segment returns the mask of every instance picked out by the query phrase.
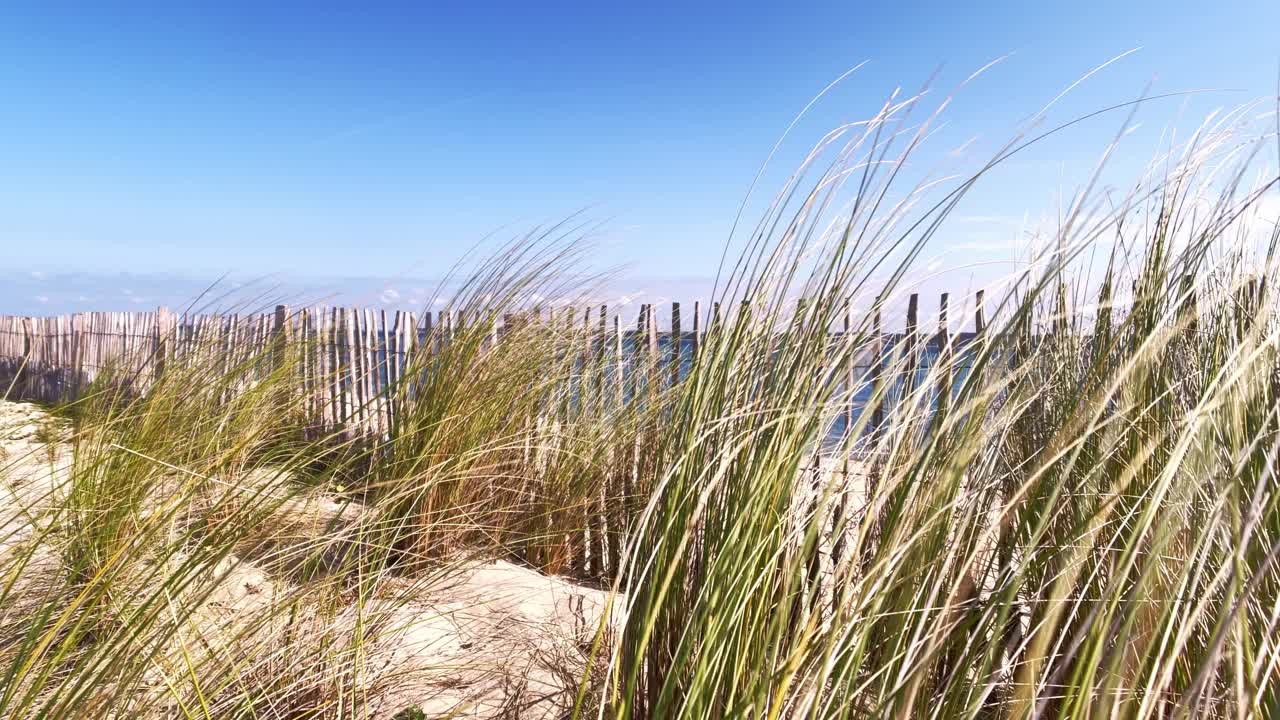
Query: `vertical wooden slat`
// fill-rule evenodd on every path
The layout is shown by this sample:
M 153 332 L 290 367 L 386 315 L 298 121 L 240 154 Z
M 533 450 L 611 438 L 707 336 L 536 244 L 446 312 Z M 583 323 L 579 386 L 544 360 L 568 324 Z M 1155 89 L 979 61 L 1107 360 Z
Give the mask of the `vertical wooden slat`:
M 578 361 L 580 369 L 578 387 L 576 396 L 580 414 L 584 414 L 589 411 L 589 404 L 593 402 L 592 389 L 596 369 L 592 362 L 594 355 L 594 342 L 592 328 L 592 308 L 588 306 L 584 309 L 581 336 L 578 340 L 581 348 Z
M 270 349 L 272 369 L 277 370 L 283 366 L 285 357 L 287 338 L 288 310 L 287 306 L 281 304 L 275 306 L 273 318 L 272 344 Z
M 938 407 L 938 416 L 941 416 L 950 399 L 953 381 L 953 374 L 951 351 L 951 341 L 949 333 L 948 318 L 949 293 L 942 293 L 940 298 L 937 341 L 939 345 L 935 362 L 941 364 L 941 371 L 937 373 L 939 380 Z
M 370 434 L 376 436 L 381 434 L 382 415 L 380 391 L 381 387 L 379 375 L 379 344 L 378 315 L 371 309 L 362 310 L 363 319 L 365 364 L 364 380 L 370 405 Z
M 300 396 L 298 402 L 302 416 L 304 435 L 310 439 L 315 415 L 315 399 L 312 390 L 312 370 L 310 366 L 308 312 L 308 308 L 303 306 L 293 313 L 289 320 L 288 338 L 292 344 L 290 351 L 296 359 L 294 374 L 297 380 Z
M 389 420 L 388 431 L 389 435 L 394 437 L 399 408 L 397 389 L 400 383 L 402 363 L 404 323 L 403 312 L 394 310 L 392 318 L 392 324 L 387 341 L 387 376 L 388 384 L 387 388 L 388 416 Z
M 984 334 L 986 327 L 984 301 L 984 290 L 976 290 L 975 299 L 975 314 L 974 318 L 975 326 L 975 336 L 980 337 Z
M 106 349 L 105 344 L 107 339 L 105 334 L 109 327 L 107 314 L 98 311 L 94 316 L 93 356 L 94 362 L 92 379 L 96 380 L 101 375 Z
M 348 309 L 349 321 L 347 331 L 349 343 L 349 366 L 353 407 L 355 411 L 352 419 L 356 434 L 361 435 L 367 432 L 368 412 L 367 403 L 368 397 L 365 389 L 364 350 L 363 345 L 362 314 L 359 309 Z
M 259 376 L 264 379 L 270 374 L 273 369 L 274 357 L 273 318 L 265 313 L 256 317 L 255 330 L 255 347 L 259 356 L 259 361 L 256 366 Z M 287 328 L 287 323 L 281 326 Z
M 365 432 L 366 407 L 363 383 L 360 312 L 356 309 L 348 308 L 343 311 L 345 316 L 346 352 L 347 391 L 350 399 L 351 414 L 349 418 L 352 436 L 359 437 Z
M 154 355 L 155 379 L 157 383 L 165 370 L 169 360 L 170 344 L 167 323 L 168 308 L 161 307 L 156 310 L 154 326 L 155 337 L 154 344 Z
M 650 362 L 653 363 L 655 371 L 660 360 L 660 356 L 658 338 L 658 322 L 656 305 L 648 305 L 649 311 L 645 330 Z
M 328 310 L 329 321 L 326 333 L 326 354 L 328 358 L 327 376 L 331 389 L 331 411 L 335 430 L 341 429 L 345 434 L 348 415 L 346 397 L 343 386 L 342 355 L 340 345 L 344 337 L 341 328 L 341 310 L 335 307 Z
M 682 335 L 681 328 L 681 312 L 680 303 L 672 302 L 671 332 L 670 336 L 672 348 L 671 355 L 671 386 L 676 385 L 679 381 L 680 375 Z
M 33 323 L 31 318 L 22 318 L 23 340 L 22 358 L 19 365 L 18 376 L 25 385 L 32 371 L 32 364 L 34 332 Z
M 317 430 L 323 434 L 329 426 L 330 420 L 329 413 L 331 405 L 329 400 L 330 386 L 327 369 L 327 356 L 325 346 L 325 335 L 327 328 L 327 314 L 322 306 L 316 305 L 309 309 L 310 338 L 312 343 L 312 382 L 315 399 L 314 413 Z
M 380 433 L 381 415 L 378 375 L 378 339 L 377 316 L 371 309 L 362 309 L 362 345 L 364 368 L 362 375 L 365 386 L 369 417 L 368 434 L 375 436 Z
M 326 326 L 326 314 L 321 306 L 312 306 L 308 311 L 308 322 L 309 328 L 311 380 L 312 388 L 310 392 L 314 395 L 313 411 L 315 427 L 320 434 L 324 433 L 329 425 L 329 411 L 330 405 L 328 396 L 330 386 L 327 378 L 326 357 L 324 342 Z
M 625 509 L 618 506 L 617 499 L 626 497 L 625 479 L 628 475 L 624 470 L 611 478 L 608 493 L 611 500 L 606 525 L 602 530 L 602 573 L 608 573 L 618 567 L 621 559 L 621 533 L 619 529 Z M 616 377 L 614 390 L 619 408 L 625 400 L 625 367 L 623 331 L 620 312 L 614 315 L 612 353 Z
M 307 363 L 309 382 L 308 394 L 311 399 L 309 423 L 317 433 L 322 435 L 327 424 L 326 418 L 328 406 L 328 386 L 324 370 L 323 336 L 324 314 L 320 307 L 313 305 L 306 309 L 306 330 L 305 335 Z
M 601 304 L 598 309 L 597 336 L 595 340 L 596 346 L 595 351 L 596 361 L 600 368 L 605 368 L 604 359 L 606 355 L 608 343 L 608 330 L 607 326 L 608 310 L 607 304 Z
M 401 411 L 406 414 L 411 410 L 415 389 L 419 381 L 420 366 L 418 357 L 421 350 L 420 345 L 417 317 L 413 311 L 407 311 L 405 319 L 406 323 L 404 341 L 404 370 L 402 370 L 403 382 Z
M 119 312 L 117 316 L 117 333 L 119 340 L 119 350 L 117 354 L 120 370 L 126 382 L 132 383 L 135 367 L 135 359 L 132 354 L 131 321 L 130 323 L 131 312 Z
M 379 436 L 383 430 L 383 378 L 381 378 L 381 343 L 379 319 L 379 314 L 370 308 L 365 310 L 365 337 L 369 338 L 365 346 L 369 355 L 369 395 L 374 403 L 374 426 L 371 431 Z
M 614 315 L 614 322 L 613 361 L 615 373 L 615 390 L 617 402 L 620 406 L 625 400 L 625 370 L 624 337 L 621 322 L 621 313 Z
M 83 335 L 84 313 L 76 313 L 71 316 L 70 330 L 72 347 L 71 352 L 70 364 L 72 383 L 72 390 L 75 399 L 78 399 L 83 390 L 83 365 L 84 361 L 83 352 Z
M 324 381 L 322 362 L 321 327 L 323 323 L 323 315 L 315 305 L 305 308 L 303 316 L 305 323 L 302 340 L 305 344 L 303 349 L 308 380 L 307 395 L 309 399 L 308 424 L 314 434 L 322 434 L 325 423 L 325 415 L 327 404 L 325 393 L 327 385 Z
M 216 353 L 221 352 L 223 372 L 229 382 L 231 378 L 232 363 L 236 361 L 233 355 L 233 346 L 235 342 L 236 328 L 239 322 L 238 315 L 234 313 L 229 316 L 222 318 L 218 324 L 218 334 L 217 343 L 210 351 Z M 224 402 L 228 399 L 228 395 L 233 389 L 228 386 L 224 391 L 222 401 Z
M 83 382 L 87 385 L 92 382 L 95 374 L 96 354 L 97 313 L 91 312 L 86 314 L 85 321 L 84 356 L 82 362 L 82 368 L 84 375 Z
M 374 434 L 378 432 L 379 419 L 377 389 L 374 382 L 376 365 L 375 326 L 374 314 L 371 309 L 363 309 L 358 311 L 361 317 L 361 348 L 363 365 L 361 376 L 364 387 L 367 418 L 366 434 Z
M 702 337 L 704 326 L 704 322 L 702 318 L 702 309 L 700 300 L 695 300 L 694 305 L 692 333 L 690 351 L 692 361 L 696 362 L 702 346 Z
M 566 379 L 567 385 L 560 394 L 560 419 L 566 421 L 570 418 L 573 408 L 573 389 L 575 384 L 574 377 L 577 373 L 575 367 L 576 359 L 572 343 L 568 341 L 573 335 L 576 329 L 576 309 L 570 306 L 563 309 L 561 316 L 563 320 L 563 330 L 555 325 L 553 312 L 553 336 L 557 338 L 563 337 L 566 341 L 562 344 L 565 349 L 564 354 L 565 372 L 559 376 Z
M 873 305 L 873 332 L 874 340 L 870 382 L 874 393 L 878 393 L 880 397 L 873 396 L 873 406 L 871 424 L 873 435 L 877 441 L 882 434 L 884 419 L 884 407 L 887 396 L 879 386 L 882 382 L 885 348 L 881 314 L 881 298 L 877 296 Z
M 640 384 L 646 376 L 645 370 L 648 366 L 647 341 L 646 343 L 649 309 L 649 305 L 642 303 L 639 307 L 636 324 L 636 328 L 633 340 L 632 355 L 633 359 L 632 368 L 634 376 L 631 380 L 633 398 L 640 392 Z
M 918 352 L 918 313 L 919 297 L 916 292 L 909 295 L 904 341 L 905 345 L 905 360 L 906 376 L 904 386 L 903 397 L 909 394 L 914 385 L 920 364 Z
M 389 434 L 391 425 L 390 374 L 390 363 L 394 345 L 392 338 L 391 329 L 387 321 L 387 314 L 385 309 L 380 308 L 377 313 L 378 325 L 378 342 L 377 346 L 379 354 L 377 378 L 381 408 L 381 424 L 380 433 L 385 436 Z
M 355 434 L 357 413 L 353 373 L 351 368 L 352 358 L 351 349 L 354 344 L 354 340 L 350 314 L 346 308 L 333 308 L 334 326 L 334 363 L 335 391 L 337 395 L 343 434 L 348 440 Z
M 422 346 L 417 350 L 425 356 L 429 356 L 433 353 L 434 345 L 434 336 L 437 331 L 433 325 L 433 316 L 431 310 L 424 311 L 422 333 Z

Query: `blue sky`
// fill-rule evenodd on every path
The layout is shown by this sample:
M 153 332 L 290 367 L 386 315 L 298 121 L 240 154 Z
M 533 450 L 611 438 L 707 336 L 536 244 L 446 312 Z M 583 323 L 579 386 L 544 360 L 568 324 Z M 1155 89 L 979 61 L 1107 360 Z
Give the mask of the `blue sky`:
M 795 130 L 762 187 L 771 192 L 810 143 L 837 122 L 868 116 L 897 85 L 916 89 L 941 65 L 938 87 L 946 88 L 998 55 L 1013 57 L 961 93 L 938 151 L 976 137 L 972 153 L 990 152 L 1025 117 L 1090 68 L 1132 47 L 1143 49 L 1090 80 L 1056 110 L 1059 120 L 1134 97 L 1151 81 L 1154 93 L 1200 87 L 1225 90 L 1193 97 L 1184 111 L 1191 126 L 1205 110 L 1274 93 L 1280 58 L 1280 2 L 1141 2 L 1016 3 L 907 3 L 633 4 L 625 8 L 573 3 L 207 3 L 107 4 L 9 3 L 0 14 L 0 272 L 25 280 L 0 294 L 1 312 L 37 311 L 52 297 L 70 304 L 78 278 L 128 272 L 185 288 L 226 272 L 248 275 L 280 274 L 300 288 L 338 278 L 436 277 L 487 234 L 509 235 L 584 208 L 606 223 L 597 257 L 602 265 L 627 264 L 644 283 L 672 283 L 711 274 L 750 180 L 783 129 L 816 92 L 855 64 L 870 62 L 836 89 Z M 1117 116 L 1081 127 L 1003 170 L 962 210 L 969 215 L 1015 217 L 1050 205 L 1060 185 L 1083 177 L 1122 118 Z M 1156 128 L 1172 122 L 1181 100 L 1144 108 Z M 63 283 L 46 293 L 37 287 L 52 277 Z M 127 302 L 105 296 L 96 305 Z

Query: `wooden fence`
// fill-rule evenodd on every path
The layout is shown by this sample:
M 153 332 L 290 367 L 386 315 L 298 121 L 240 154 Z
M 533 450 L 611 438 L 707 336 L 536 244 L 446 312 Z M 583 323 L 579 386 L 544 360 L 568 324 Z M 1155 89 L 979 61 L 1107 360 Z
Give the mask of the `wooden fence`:
M 274 312 L 237 315 L 177 315 L 162 308 L 150 313 L 89 312 L 53 317 L 0 317 L 0 394 L 7 399 L 64 402 L 79 399 L 104 372 L 142 391 L 168 368 L 189 367 L 249 380 L 279 369 L 283 357 L 301 396 L 293 399 L 319 437 L 375 438 L 395 435 L 401 389 L 416 384 L 403 382 L 413 370 L 429 371 L 432 354 L 456 336 L 464 321 L 446 311 L 422 314 L 346 308 L 304 308 L 293 311 L 279 305 Z M 629 321 L 606 307 L 538 313 L 539 321 L 553 328 L 576 327 L 572 354 L 601 361 L 598 374 L 578 373 L 578 392 L 611 382 L 607 395 L 620 403 L 641 396 L 648 382 L 679 383 L 720 310 L 693 303 L 691 315 L 682 315 L 680 303 L 672 303 L 667 327 L 660 330 L 654 306 L 643 304 Z M 983 330 L 982 295 L 977 293 L 972 332 L 948 333 L 948 295 L 941 296 L 936 329 L 921 328 L 918 296 L 909 297 L 903 332 L 882 332 L 879 316 L 870 318 L 871 338 L 858 354 L 862 361 L 848 360 L 848 383 L 875 382 L 888 367 L 883 360 L 899 350 L 911 374 L 936 358 L 949 359 Z M 619 568 L 623 529 L 628 527 L 633 478 L 606 478 L 598 503 L 585 510 L 580 531 L 564 535 L 574 567 L 554 569 L 602 579 Z M 807 461 L 802 475 L 813 485 L 823 472 L 839 473 L 840 488 L 850 486 L 850 462 L 823 465 L 824 448 L 819 447 Z M 485 334 L 484 343 L 501 343 L 510 329 L 533 320 L 527 314 L 506 318 Z M 860 411 L 852 403 L 835 417 L 832 438 L 842 437 Z M 840 545 L 827 537 L 822 542 L 833 563 L 839 561 Z M 831 330 L 838 341 L 856 325 L 847 313 L 842 326 Z M 876 403 L 870 426 L 882 426 L 885 404 Z M 939 381 L 938 398 L 948 396 L 949 380 Z M 561 398 L 574 396 L 570 386 Z M 563 357 L 547 359 L 562 364 Z
M 50 317 L 0 316 L 0 391 L 7 399 L 59 402 L 74 400 L 106 369 L 113 366 L 143 390 L 168 362 L 181 362 L 193 353 L 211 352 L 229 362 L 252 357 L 270 367 L 273 355 L 285 349 L 301 350 L 302 356 L 296 365 L 304 392 L 302 403 L 310 423 L 323 429 L 342 428 L 361 433 L 384 433 L 394 422 L 393 389 L 402 378 L 415 351 L 429 351 L 451 333 L 462 320 L 446 311 L 421 313 L 354 308 L 289 308 L 278 305 L 272 313 L 178 315 L 162 308 L 152 312 L 88 312 Z M 582 311 L 577 321 L 599 347 L 617 355 L 615 366 L 620 374 L 635 365 L 625 356 L 643 353 L 670 367 L 661 374 L 676 383 L 706 331 L 707 318 L 719 318 L 719 308 L 704 314 L 698 302 L 686 327 L 679 303 L 671 303 L 669 327 L 660 330 L 654 305 L 640 305 L 633 324 L 603 305 Z M 881 332 L 878 314 L 874 326 L 876 340 L 872 356 L 905 341 L 916 347 L 922 363 L 931 354 L 954 351 L 983 330 L 982 291 L 975 296 L 974 331 L 948 335 L 948 293 L 940 297 L 937 329 L 929 333 L 918 326 L 919 295 L 909 296 L 903 333 Z M 574 323 L 574 308 L 563 308 L 548 320 Z M 492 330 L 497 343 L 511 318 Z M 863 369 L 881 364 L 870 356 Z M 849 330 L 850 319 L 833 333 Z

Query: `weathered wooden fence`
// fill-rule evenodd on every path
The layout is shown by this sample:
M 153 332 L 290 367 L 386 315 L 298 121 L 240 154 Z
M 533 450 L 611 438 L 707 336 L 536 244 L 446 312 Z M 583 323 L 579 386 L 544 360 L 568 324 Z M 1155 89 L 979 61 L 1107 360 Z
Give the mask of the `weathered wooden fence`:
M 113 368 L 143 390 L 168 362 L 181 362 L 194 353 L 211 353 L 228 363 L 253 356 L 270 368 L 273 355 L 289 350 L 301 353 L 295 364 L 304 390 L 302 406 L 313 426 L 381 434 L 395 422 L 394 392 L 416 352 L 429 351 L 452 334 L 463 320 L 447 311 L 421 313 L 355 308 L 277 308 L 271 313 L 179 315 L 162 308 L 152 312 L 88 312 L 51 317 L 0 316 L 0 393 L 10 399 L 61 402 L 77 399 L 103 371 Z M 671 303 L 668 327 L 660 329 L 656 307 L 642 304 L 633 320 L 624 321 L 622 314 L 602 305 L 582 310 L 575 321 L 575 308 L 563 308 L 538 314 L 545 321 L 577 323 L 599 352 L 612 352 L 619 375 L 637 366 L 633 356 L 644 354 L 653 362 L 667 365 L 658 375 L 677 383 L 720 308 L 704 313 L 700 303 L 693 303 L 691 317 L 682 317 L 681 303 Z M 877 373 L 881 354 L 903 342 L 921 368 L 933 358 L 955 351 L 983 329 L 982 292 L 975 297 L 974 332 L 948 333 L 948 294 L 941 295 L 936 330 L 920 329 L 918 295 L 909 296 L 903 332 L 883 332 L 878 313 L 874 323 L 875 341 L 860 369 Z M 496 343 L 514 320 L 508 315 L 492 332 Z M 850 329 L 850 321 L 831 331 L 837 335 Z
M 411 372 L 429 372 L 431 357 L 460 333 L 466 320 L 448 312 L 419 313 L 347 308 L 277 308 L 271 313 L 178 315 L 163 308 L 153 312 L 88 312 L 56 317 L 0 317 L 0 397 L 59 403 L 79 399 L 103 376 L 143 391 L 171 366 L 213 373 L 209 379 L 221 388 L 227 377 L 252 379 L 285 367 L 296 374 L 288 386 L 302 391 L 290 400 L 321 438 L 334 432 L 345 438 L 395 437 L 397 414 Z M 599 365 L 577 375 L 579 386 L 566 388 L 551 415 L 569 418 L 562 403 L 576 392 L 598 392 L 607 381 L 609 402 L 630 402 L 653 383 L 678 384 L 720 316 L 718 307 L 704 309 L 698 302 L 684 315 L 680 303 L 672 303 L 668 322 L 660 329 L 656 308 L 644 304 L 628 319 L 606 307 L 568 308 L 503 317 L 496 327 L 482 329 L 484 343 L 500 343 L 516 328 L 535 322 L 541 327 L 573 329 L 570 346 L 550 344 L 578 358 L 548 357 L 548 363 L 583 362 L 590 355 Z M 950 333 L 948 295 L 941 295 L 936 327 L 921 327 L 918 296 L 910 295 L 902 331 L 885 332 L 879 317 L 857 318 L 847 313 L 840 327 L 830 328 L 834 343 L 849 339 L 861 319 L 872 332 L 866 345 L 845 361 L 849 386 L 868 386 L 884 379 L 882 372 L 922 373 L 933 361 L 950 362 L 984 328 L 981 292 L 974 299 L 973 332 Z M 585 509 L 579 530 L 565 535 L 574 571 L 588 577 L 605 577 L 618 569 L 635 477 L 606 478 L 598 500 Z M 812 513 L 816 512 L 819 478 L 830 472 L 846 490 L 857 480 L 846 455 L 843 463 L 824 463 L 825 449 L 817 448 L 803 471 Z M 836 414 L 830 438 L 840 439 L 865 407 L 853 400 Z M 840 561 L 840 543 L 823 538 L 828 565 Z M 951 372 L 936 380 L 939 403 L 949 396 Z M 869 424 L 873 429 L 883 424 L 885 403 L 875 402 Z M 852 512 L 842 500 L 831 513 Z M 894 354 L 907 366 L 884 362 Z

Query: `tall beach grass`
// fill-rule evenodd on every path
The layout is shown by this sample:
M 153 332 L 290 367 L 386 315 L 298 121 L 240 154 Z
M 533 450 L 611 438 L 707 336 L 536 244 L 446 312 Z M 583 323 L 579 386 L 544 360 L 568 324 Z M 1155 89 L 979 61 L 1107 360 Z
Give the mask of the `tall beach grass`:
M 855 370 L 883 341 L 873 318 L 908 290 L 914 264 L 983 176 L 1053 130 L 1019 135 L 970 177 L 899 187 L 936 123 L 917 97 L 891 99 L 878 114 L 823 137 L 723 270 L 713 300 L 723 309 L 680 383 L 642 366 L 622 384 L 613 356 L 599 347 L 598 316 L 546 315 L 547 306 L 582 305 L 592 286 L 575 220 L 515 240 L 458 282 L 448 317 L 393 391 L 397 422 L 375 438 L 309 428 L 298 409 L 297 353 L 204 348 L 172 363 L 141 393 L 110 371 L 76 404 L 46 485 L 14 485 L 0 529 L 0 717 L 356 718 L 411 712 L 376 700 L 420 679 L 389 672 L 383 646 L 413 608 L 466 566 L 498 557 L 615 590 L 614 612 L 560 669 L 573 688 L 554 710 L 564 717 L 664 718 L 1045 717 L 1261 717 L 1280 714 L 1275 678 L 1280 660 L 1280 486 L 1274 473 L 1280 430 L 1276 246 L 1274 131 L 1246 126 L 1255 105 L 1212 118 L 1186 141 L 1172 144 L 1124 191 L 1102 197 L 1093 182 L 1079 192 L 1037 252 L 1000 292 L 988 290 L 985 330 L 963 349 L 946 343 L 925 374 L 916 371 L 926 331 L 879 359 L 877 373 Z M 273 589 L 268 602 L 248 602 L 237 586 L 250 563 Z M 850 420 L 835 448 L 825 439 L 836 419 Z M 869 385 L 868 412 L 849 413 Z

